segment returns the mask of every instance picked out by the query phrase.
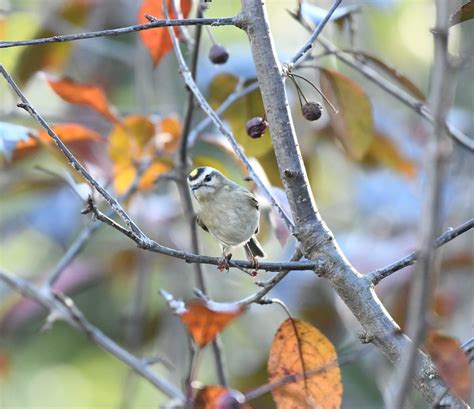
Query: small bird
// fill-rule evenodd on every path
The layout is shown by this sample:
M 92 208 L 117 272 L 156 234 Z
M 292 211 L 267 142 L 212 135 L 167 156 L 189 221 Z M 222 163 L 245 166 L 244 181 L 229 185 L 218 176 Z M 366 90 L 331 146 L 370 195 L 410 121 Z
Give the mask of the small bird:
M 256 264 L 256 257 L 265 257 L 264 251 L 255 236 L 258 232 L 260 215 L 258 202 L 253 194 L 227 178 L 223 174 L 211 167 L 198 167 L 191 171 L 188 177 L 188 185 L 199 204 L 199 208 L 197 212 L 197 224 L 219 241 L 222 248 L 223 258 L 218 266 L 220 270 L 228 269 L 228 262 L 232 256 L 231 252 L 234 247 L 243 246 L 248 259 Z

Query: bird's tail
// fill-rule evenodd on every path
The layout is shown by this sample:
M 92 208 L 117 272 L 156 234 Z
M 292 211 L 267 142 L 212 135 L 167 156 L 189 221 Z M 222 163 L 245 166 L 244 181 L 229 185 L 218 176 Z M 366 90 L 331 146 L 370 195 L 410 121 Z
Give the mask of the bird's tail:
M 261 245 L 255 237 L 252 237 L 245 245 L 244 247 L 246 255 L 249 260 L 253 260 L 257 257 L 263 258 L 267 257 Z

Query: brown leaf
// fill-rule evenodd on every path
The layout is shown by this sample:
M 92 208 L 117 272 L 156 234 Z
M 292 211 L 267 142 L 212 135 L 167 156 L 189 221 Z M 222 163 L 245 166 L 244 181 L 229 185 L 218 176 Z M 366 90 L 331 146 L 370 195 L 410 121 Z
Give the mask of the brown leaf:
M 362 159 L 368 151 L 373 139 L 373 127 L 371 103 L 368 97 L 362 88 L 352 80 L 345 76 L 337 72 L 326 69 L 320 69 L 320 83 L 323 92 L 339 111 L 337 114 L 328 108 L 328 112 L 331 119 L 331 125 L 337 138 L 349 156 L 357 160 Z
M 340 371 L 334 346 L 321 332 L 305 321 L 289 318 L 280 326 L 273 340 L 268 362 L 269 382 L 275 382 L 292 375 L 296 377 L 291 382 L 287 382 L 271 391 L 278 409 L 306 408 L 311 409 L 335 409 L 340 407 L 342 399 L 342 387 Z
M 416 164 L 401 153 L 393 141 L 388 137 L 379 132 L 375 132 L 373 140 L 366 155 L 362 160 L 362 163 L 369 166 L 377 166 L 381 165 L 386 166 L 410 178 L 414 177 L 416 174 Z
M 451 16 L 450 21 L 450 26 L 452 26 L 460 23 L 474 18 L 474 1 L 472 0 L 471 0 L 464 4 Z
M 158 65 L 162 58 L 172 50 L 173 46 L 167 27 L 162 27 L 153 29 L 140 31 L 139 34 L 144 44 L 147 48 L 155 65 Z M 159 19 L 163 19 L 165 18 L 162 7 L 162 0 L 144 0 L 142 3 L 138 13 L 138 20 L 140 24 L 145 24 L 149 22 L 144 15 L 147 14 Z M 185 18 L 188 16 L 191 6 L 191 0 L 181 0 L 181 9 L 182 13 Z M 171 19 L 175 19 L 176 15 L 171 6 L 171 1 L 167 0 L 167 6 L 169 15 Z M 179 37 L 179 27 L 175 27 L 174 29 L 177 36 Z
M 180 314 L 180 318 L 187 328 L 189 332 L 198 346 L 203 347 L 214 340 L 217 335 L 235 318 L 242 314 L 246 306 L 236 304 L 224 303 L 207 303 L 199 298 L 188 303 L 185 311 Z
M 461 350 L 457 340 L 449 336 L 443 335 L 435 331 L 431 331 L 428 335 L 426 342 L 426 348 L 437 368 L 441 377 L 452 390 L 460 397 L 465 400 L 469 399 L 471 384 L 471 374 L 469 364 L 469 360 L 466 354 Z
M 241 393 L 232 389 L 217 385 L 213 385 L 209 386 L 206 386 L 198 391 L 193 404 L 193 409 L 251 409 L 250 405 L 241 404 L 243 397 Z
M 75 104 L 84 105 L 92 108 L 109 120 L 113 122 L 118 122 L 117 117 L 112 113 L 106 96 L 103 90 L 99 86 L 79 83 L 69 78 L 56 79 L 50 76 L 47 76 L 48 83 L 55 92 L 63 99 L 68 102 Z
M 356 57 L 364 61 L 368 61 L 394 79 L 415 97 L 421 101 L 425 101 L 426 97 L 422 91 L 407 77 L 399 72 L 397 69 L 376 57 L 370 54 L 364 52 L 348 50 L 347 52 L 352 54 Z

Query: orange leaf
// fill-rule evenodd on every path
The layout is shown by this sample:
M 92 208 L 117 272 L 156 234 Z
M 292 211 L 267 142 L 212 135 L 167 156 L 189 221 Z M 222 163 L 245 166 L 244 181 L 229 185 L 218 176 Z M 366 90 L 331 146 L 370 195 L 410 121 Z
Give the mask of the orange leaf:
M 2 378 L 6 378 L 10 371 L 11 366 L 11 362 L 9 356 L 5 353 L 0 351 L 0 379 Z
M 114 122 L 118 122 L 117 117 L 111 112 L 107 98 L 102 88 L 94 85 L 79 83 L 69 78 L 55 79 L 49 76 L 47 78 L 48 83 L 51 87 L 61 98 L 70 103 L 89 106 L 94 109 L 108 119 Z
M 163 148 L 166 152 L 174 152 L 178 144 L 179 139 L 181 136 L 182 130 L 181 123 L 177 116 L 170 116 L 163 118 L 160 124 L 160 128 L 161 132 L 159 136 L 159 142 L 162 144 Z
M 429 333 L 426 342 L 426 348 L 438 369 L 440 376 L 453 391 L 460 397 L 465 400 L 469 399 L 471 384 L 471 374 L 469 364 L 469 360 L 466 354 L 461 349 L 457 340 L 449 336 L 443 335 L 435 331 Z
M 243 401 L 243 395 L 238 391 L 222 386 L 215 385 L 211 386 L 206 386 L 198 391 L 193 404 L 193 409 L 250 409 L 252 408 L 248 405 L 239 404 Z
M 170 166 L 162 162 L 156 161 L 147 168 L 141 177 L 139 184 L 139 190 L 142 191 L 152 189 L 157 178 L 162 174 L 166 172 L 170 169 Z
M 140 35 L 144 44 L 148 49 L 153 61 L 155 65 L 158 65 L 161 59 L 173 49 L 167 26 L 160 28 L 145 30 L 139 32 Z M 140 24 L 144 24 L 149 23 L 144 14 L 148 14 L 158 19 L 163 19 L 165 18 L 162 7 L 162 0 L 144 0 L 139 9 L 138 20 Z M 185 18 L 188 16 L 191 6 L 191 0 L 181 0 L 181 9 L 182 13 Z M 167 6 L 169 15 L 171 19 L 175 19 L 176 15 L 171 6 L 171 1 L 167 0 Z M 179 28 L 175 28 L 175 33 L 179 36 Z
M 296 407 L 300 409 L 327 408 L 335 409 L 340 407 L 342 398 L 342 388 L 340 371 L 337 361 L 337 356 L 334 346 L 321 332 L 307 322 L 290 318 L 281 325 L 276 334 L 273 341 L 268 362 L 269 382 L 276 382 L 288 376 L 294 376 L 291 382 L 286 382 L 272 390 L 272 394 L 278 409 L 291 409 Z
M 61 140 L 67 145 L 71 143 L 86 141 L 101 141 L 101 136 L 96 132 L 79 124 L 71 123 L 63 123 L 52 126 L 52 129 Z M 55 143 L 45 130 L 40 130 L 33 138 L 33 136 L 26 140 L 20 141 L 16 144 L 15 158 L 30 153 L 38 148 L 42 143 L 49 144 Z
M 198 346 L 203 347 L 214 340 L 217 335 L 235 318 L 242 314 L 245 308 L 244 306 L 236 304 L 228 304 L 222 303 L 206 302 L 198 299 L 190 302 L 187 306 L 185 311 L 180 314 L 180 318 L 185 325 Z

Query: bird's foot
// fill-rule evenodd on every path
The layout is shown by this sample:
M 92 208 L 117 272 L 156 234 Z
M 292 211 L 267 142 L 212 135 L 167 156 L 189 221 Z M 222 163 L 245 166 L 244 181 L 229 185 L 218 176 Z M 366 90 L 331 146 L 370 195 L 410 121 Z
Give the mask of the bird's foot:
M 227 256 L 223 256 L 220 260 L 217 266 L 218 270 L 222 272 L 225 271 L 229 271 L 229 261 L 231 260 L 232 256 L 232 254 L 228 254 Z

